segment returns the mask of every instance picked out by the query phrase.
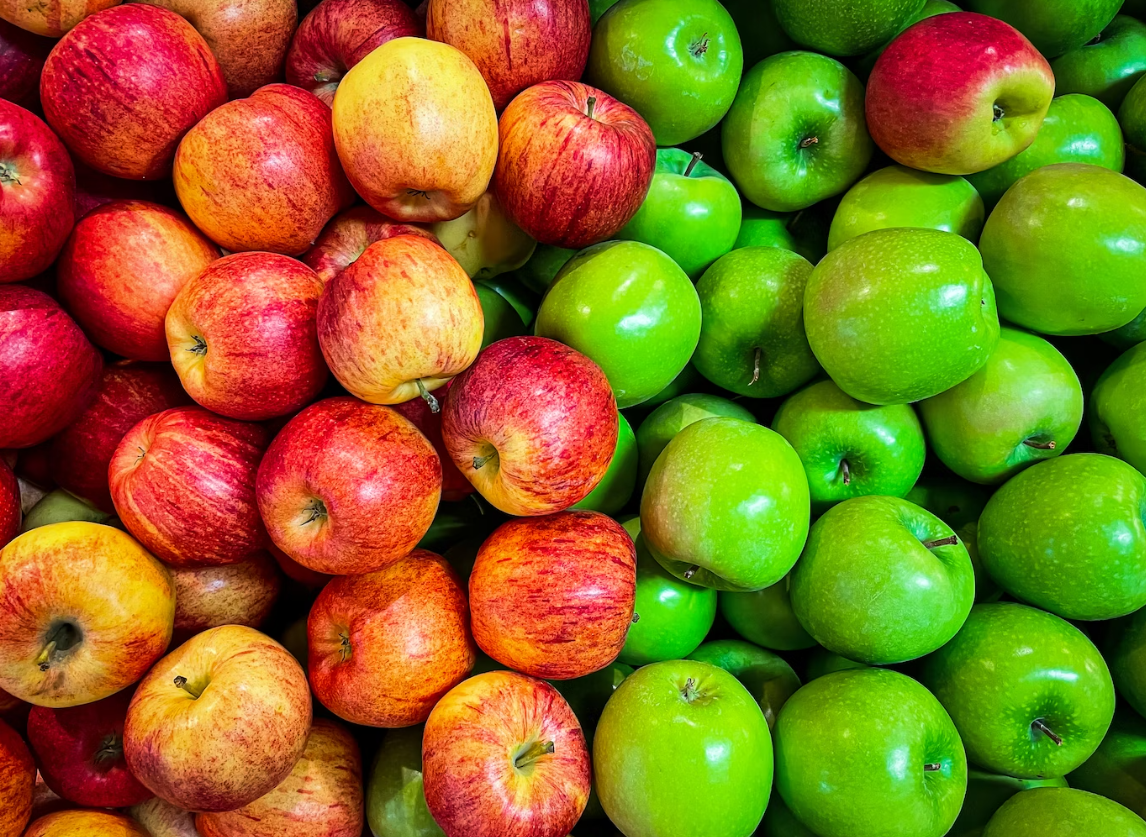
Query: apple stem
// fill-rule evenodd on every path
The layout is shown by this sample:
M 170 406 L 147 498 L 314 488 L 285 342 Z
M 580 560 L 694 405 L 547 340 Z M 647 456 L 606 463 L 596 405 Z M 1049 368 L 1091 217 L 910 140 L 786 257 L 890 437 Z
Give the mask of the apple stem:
M 313 74 L 313 80 L 318 83 L 323 84 L 328 83 L 338 78 L 337 74 L 327 70 L 323 70 Z
M 104 764 L 110 761 L 118 760 L 121 756 L 123 751 L 122 746 L 122 741 L 118 735 L 113 734 L 109 734 L 101 741 L 101 745 L 94 755 L 94 761 L 98 764 Z
M 683 578 L 686 580 L 690 580 L 696 573 L 699 569 L 698 566 L 693 565 L 686 570 L 683 574 Z
M 352 651 L 349 633 L 339 633 L 340 643 L 339 655 L 342 662 L 346 662 L 352 655 Z
M 555 742 L 551 740 L 544 742 L 536 741 L 524 752 L 516 757 L 514 764 L 516 768 L 520 769 L 532 764 L 545 755 L 553 754 L 555 751 Z
M 751 386 L 758 382 L 760 376 L 762 357 L 762 349 L 759 347 L 755 347 L 753 355 L 753 370 L 749 385 Z
M 702 152 L 693 152 L 692 157 L 683 174 L 685 177 L 689 177 L 698 163 L 702 160 L 703 156 Z
M 954 545 L 958 543 L 958 537 L 953 534 L 953 535 L 939 539 L 927 541 L 923 541 L 923 545 L 928 549 L 932 549 L 941 546 Z
M 689 677 L 681 690 L 681 695 L 686 702 L 691 703 L 696 700 L 699 695 L 695 678 Z
M 40 671 L 44 672 L 48 671 L 51 665 L 51 657 L 55 652 L 58 644 L 54 638 L 45 645 L 37 657 L 35 661 Z
M 194 335 L 192 339 L 195 341 L 195 345 L 187 350 L 192 353 L 200 355 L 204 355 L 208 352 L 208 347 L 204 339 L 198 335 Z
M 634 612 L 633 616 L 631 620 L 631 623 L 635 624 L 639 622 L 640 621 L 640 617 L 639 613 Z
M 993 106 L 993 121 L 999 121 L 1004 117 L 1005 113 L 1003 109 L 996 103 Z
M 1042 719 L 1036 719 L 1031 724 L 1032 729 L 1041 732 L 1053 741 L 1056 746 L 1062 746 L 1063 742 L 1063 738 L 1049 728 Z
M 818 144 L 819 140 L 817 136 L 811 136 L 803 139 L 799 144 L 799 149 L 806 149 L 810 147 L 815 144 Z
M 498 453 L 496 450 L 484 456 L 474 457 L 472 464 L 475 470 L 479 470 L 491 461 L 495 460 L 498 456 Z
M 840 460 L 840 470 L 842 474 L 842 480 L 844 485 L 847 486 L 851 484 L 851 476 L 849 463 L 846 458 Z
M 180 676 L 176 676 L 173 681 L 175 686 L 183 690 L 192 696 L 193 698 L 197 699 L 202 695 L 202 690 L 197 691 L 188 684 L 187 678 Z
M 701 39 L 690 47 L 691 54 L 695 57 L 699 57 L 707 52 L 709 45 L 708 33 L 706 31 L 701 37 Z
M 1045 442 L 1036 442 L 1029 439 L 1024 440 L 1023 444 L 1031 448 L 1039 450 L 1056 450 L 1056 443 L 1053 439 Z
M 593 119 L 596 102 L 596 96 L 588 96 L 586 103 L 587 109 L 586 113 L 588 118 Z
M 421 397 L 427 404 L 430 408 L 432 413 L 437 414 L 441 409 L 439 401 L 426 389 L 421 379 L 417 379 L 416 384 L 417 388 Z
M 926 763 L 924 766 L 924 772 L 933 772 L 938 771 L 942 769 L 942 765 L 939 763 Z

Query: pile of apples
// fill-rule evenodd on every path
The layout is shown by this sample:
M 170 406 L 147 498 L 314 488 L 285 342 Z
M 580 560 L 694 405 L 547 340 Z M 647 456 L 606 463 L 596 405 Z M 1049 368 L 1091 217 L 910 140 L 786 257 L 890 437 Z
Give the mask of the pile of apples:
M 1146 0 L 751 0 L 281 0 L 0 0 L 0 837 L 1146 837 L 1146 187 Z

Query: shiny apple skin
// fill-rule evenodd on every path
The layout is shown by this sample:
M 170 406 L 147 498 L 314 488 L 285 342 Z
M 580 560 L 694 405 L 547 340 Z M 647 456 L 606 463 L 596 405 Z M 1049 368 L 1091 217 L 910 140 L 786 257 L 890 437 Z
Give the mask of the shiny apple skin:
M 0 720 L 0 798 L 4 804 L 0 806 L 0 837 L 20 837 L 31 815 L 33 792 L 36 776 L 36 769 L 32 755 L 21 736 L 7 724 Z
M 421 236 L 436 242 L 436 237 L 424 226 L 393 221 L 369 206 L 355 206 L 338 214 L 328 223 L 309 250 L 300 257 L 300 261 L 312 268 L 324 283 L 328 283 L 363 254 L 370 245 L 377 241 L 401 235 Z
M 281 574 L 277 565 L 266 551 L 257 551 L 240 563 L 211 567 L 192 567 L 171 569 L 176 592 L 176 607 L 174 623 L 174 642 L 180 642 L 204 630 L 230 624 L 257 628 L 264 622 L 278 598 L 282 585 Z
M 0 97 L 21 106 L 37 109 L 39 82 L 44 63 L 55 41 L 23 29 L 0 18 Z
M 30 825 L 23 837 L 150 837 L 147 831 L 130 817 L 108 811 L 88 809 L 58 811 L 41 817 Z
M 444 444 L 441 428 L 442 420 L 441 409 L 435 412 L 428 402 L 421 398 L 415 398 L 392 407 L 398 413 L 412 422 L 431 443 L 438 454 L 442 469 L 442 490 L 441 499 L 445 502 L 459 502 L 476 490 L 462 474 L 449 456 Z M 439 397 L 445 398 L 452 384 L 452 379 L 439 392 Z
M 0 549 L 13 539 L 19 532 L 22 517 L 21 496 L 19 483 L 12 469 L 5 463 L 0 460 Z
M 87 17 L 104 9 L 118 5 L 124 0 L 44 0 L 44 2 L 28 3 L 23 0 L 3 0 L 0 4 L 0 17 L 28 31 L 39 35 L 58 39 Z

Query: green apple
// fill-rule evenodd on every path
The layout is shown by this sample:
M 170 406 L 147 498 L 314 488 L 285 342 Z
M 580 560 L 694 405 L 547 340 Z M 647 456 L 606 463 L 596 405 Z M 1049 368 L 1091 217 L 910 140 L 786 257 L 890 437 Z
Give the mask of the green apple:
M 804 307 L 805 324 L 811 348 L 826 371 L 845 393 L 861 401 L 880 405 L 908 403 L 935 395 L 967 379 L 986 362 L 998 341 L 999 327 L 994 292 L 975 246 L 958 234 L 925 229 L 891 229 L 875 231 L 848 241 L 828 254 L 814 269 L 807 285 Z
M 775 727 L 776 789 L 794 815 L 819 837 L 943 837 L 959 813 L 967 784 L 967 762 L 956 728 L 940 703 L 915 680 L 891 670 L 869 668 L 831 673 L 811 681 L 788 700 Z
M 517 269 L 526 263 L 533 253 L 537 243 L 507 216 L 493 189 L 483 194 L 471 209 L 458 218 L 431 224 L 430 228 L 443 248 L 454 257 L 472 279 L 490 278 Z
M 419 548 L 430 550 L 439 554 L 467 536 L 484 535 L 490 533 L 502 520 L 479 495 L 475 494 L 457 502 L 441 503 L 429 528 L 418 544 Z
M 696 391 L 706 386 L 707 382 L 696 370 L 694 365 L 690 361 L 680 373 L 662 390 L 639 405 L 640 410 L 650 410 L 679 396 Z
M 812 378 L 820 368 L 808 344 L 803 321 L 803 303 L 807 281 L 813 266 L 801 256 L 789 250 L 772 247 L 749 247 L 735 250 L 722 257 L 705 272 L 696 285 L 702 312 L 702 323 L 693 363 L 701 374 L 718 386 L 740 395 L 758 398 L 770 398 L 785 395 Z
M 586 81 L 634 108 L 648 123 L 659 146 L 674 146 L 699 136 L 719 123 L 733 102 L 743 69 L 743 55 L 740 37 L 732 17 L 717 0 L 620 0 L 603 15 L 594 28 L 586 72 Z
M 622 523 L 634 541 L 637 553 L 637 574 L 634 616 L 623 648 L 618 657 L 619 662 L 634 666 L 685 657 L 700 645 L 712 627 L 717 610 L 717 594 L 715 590 L 692 584 L 669 573 L 649 554 L 640 532 L 640 518 L 634 517 Z
M 684 428 L 703 419 L 717 417 L 730 417 L 753 423 L 757 422 L 754 415 L 743 406 L 719 396 L 701 393 L 688 393 L 671 399 L 660 405 L 641 422 L 636 433 L 639 461 L 638 484 L 643 487 L 656 459 L 672 439 Z
M 1019 792 L 1038 787 L 1068 787 L 1067 782 L 1064 778 L 1042 779 L 1022 779 L 971 769 L 968 774 L 968 788 L 963 807 L 948 837 L 979 837 L 980 831 L 1002 804 Z
M 589 0 L 591 22 L 594 26 L 597 22 L 618 0 Z
M 529 260 L 515 273 L 523 285 L 538 294 L 544 294 L 561 268 L 575 255 L 577 251 L 545 244 L 538 244 Z
M 719 592 L 719 608 L 721 614 L 736 633 L 753 643 L 769 649 L 783 651 L 798 650 L 813 647 L 816 643 L 800 624 L 791 606 L 789 589 L 790 585 L 789 575 L 779 581 L 759 591 L 745 592 L 723 591 Z
M 1116 701 L 1111 675 L 1100 653 L 1081 631 L 1053 614 L 1016 603 L 977 604 L 955 638 L 924 661 L 920 680 L 940 700 L 955 721 L 971 762 L 987 770 L 1021 778 L 1047 778 L 1063 776 L 1083 763 L 1097 747 L 1109 727 Z
M 1072 787 L 1102 795 L 1128 808 L 1141 816 L 1146 813 L 1146 721 L 1135 712 L 1120 707 L 1116 711 L 1110 729 L 1093 755 L 1067 777 Z
M 780 27 L 773 5 L 774 0 L 722 0 L 722 3 L 731 15 L 741 38 L 744 59 L 742 64 L 746 70 L 768 56 L 798 48 Z
M 923 6 L 923 0 L 818 0 L 773 0 L 776 15 L 784 31 L 796 42 L 816 51 L 839 56 L 861 55 L 887 43 L 917 15 Z
M 742 221 L 733 249 L 758 246 L 771 246 L 798 252 L 796 239 L 789 228 L 794 213 L 782 212 L 775 212 L 758 207 L 750 203 L 745 203 L 742 207 Z
M 474 286 L 478 296 L 484 318 L 484 326 L 482 344 L 483 349 L 492 343 L 505 338 L 526 334 L 525 323 L 515 307 L 503 296 L 492 288 L 478 281 Z
M 688 655 L 688 659 L 706 662 L 724 669 L 735 676 L 749 691 L 757 701 L 770 728 L 774 726 L 776 718 L 784 704 L 801 686 L 800 680 L 793 669 L 784 659 L 773 653 L 751 643 L 736 639 L 710 641 L 701 645 Z
M 638 241 L 657 248 L 668 255 L 695 281 L 712 262 L 731 250 L 739 233 L 741 222 L 741 201 L 735 187 L 726 177 L 702 161 L 700 152 L 692 154 L 677 148 L 662 148 L 657 151 L 655 172 L 648 192 L 641 206 L 631 220 L 616 234 L 615 238 Z
M 652 663 L 629 676 L 611 697 L 602 714 L 593 739 L 593 766 L 597 789 L 607 816 L 628 837 L 745 837 L 753 832 L 765 812 L 772 784 L 772 744 L 768 725 L 752 694 L 734 676 L 712 664 L 683 660 Z
M 884 495 L 902 497 L 915 485 L 923 469 L 926 449 L 922 426 L 911 405 L 874 406 L 852 399 L 830 379 L 816 382 L 795 393 L 782 403 L 773 420 L 772 428 L 790 442 L 802 460 L 808 480 L 814 512 L 821 513 L 842 500 L 865 495 Z
M 1050 59 L 1081 46 L 1094 38 L 1109 24 L 1121 7 L 1123 0 L 966 0 L 965 6 L 969 10 L 1001 19 L 1013 26 L 1026 36 L 1043 55 Z
M 532 325 L 541 300 L 540 295 L 527 287 L 517 279 L 515 274 L 502 274 L 492 277 L 488 277 L 475 280 L 475 285 L 483 285 L 494 290 L 505 298 L 511 304 L 527 327 Z
M 921 9 L 913 15 L 906 19 L 896 32 L 894 36 L 875 49 L 861 56 L 850 62 L 853 69 L 861 79 L 866 81 L 875 63 L 893 39 L 908 27 L 924 19 L 945 13 L 961 11 L 960 7 L 948 0 L 925 0 Z
M 1125 349 L 1146 341 L 1146 309 L 1136 317 L 1136 318 L 1126 325 L 1110 332 L 1099 335 L 1104 341 L 1119 348 Z
M 762 589 L 779 581 L 793 567 L 807 538 L 810 515 L 808 485 L 799 457 L 785 439 L 767 428 L 735 418 L 719 417 L 695 422 L 679 432 L 658 456 L 645 485 L 641 502 L 642 535 L 652 555 L 674 575 L 715 589 L 747 591 Z
M 881 666 L 915 659 L 936 650 L 958 633 L 974 603 L 974 570 L 966 549 L 948 525 L 918 506 L 897 497 L 871 496 L 849 499 L 830 509 L 812 525 L 805 550 L 792 572 L 790 593 L 793 610 L 806 631 L 821 645 L 852 660 Z
M 1095 385 L 1090 397 L 1089 425 L 1096 450 L 1116 456 L 1132 465 L 1141 472 L 1146 473 L 1146 343 L 1140 343 L 1127 351 L 1111 364 Z
M 1146 181 L 1146 84 L 1141 77 L 1127 94 L 1118 110 L 1118 120 L 1124 134 L 1126 143 L 1126 173 L 1140 182 Z
M 756 837 L 819 837 L 798 820 L 783 801 L 779 794 L 773 794 L 769 804 L 760 828 L 756 833 Z
M 422 725 L 398 729 L 388 730 L 373 765 L 366 789 L 366 816 L 370 829 L 376 837 L 444 837 L 444 833 L 430 814 L 425 801 L 422 770 Z
M 966 177 L 978 191 L 988 208 L 994 207 L 1009 188 L 1024 176 L 1044 166 L 1061 163 L 1095 164 L 1121 173 L 1125 163 L 1125 152 L 1121 129 L 1115 116 L 1107 106 L 1092 97 L 1080 94 L 1069 94 L 1052 99 L 1046 117 L 1033 143 L 1014 157 L 989 169 Z
M 808 682 L 834 672 L 870 668 L 867 664 L 849 659 L 821 647 L 816 647 L 809 656 L 805 669 L 805 678 Z
M 728 169 L 741 194 L 760 207 L 775 211 L 800 210 L 846 190 L 863 173 L 875 149 L 866 127 L 863 86 L 851 71 L 830 57 L 809 52 L 786 52 L 766 58 L 746 73 L 722 127 L 722 149 Z
M 463 589 L 468 589 L 468 581 L 476 561 L 477 554 L 485 539 L 482 535 L 477 535 L 464 538 L 458 541 L 441 553 L 458 575 L 463 584 Z
M 980 486 L 947 473 L 941 474 L 930 474 L 920 479 L 906 495 L 906 499 L 922 507 L 936 516 L 956 530 L 968 524 L 977 522 L 989 498 L 988 492 Z
M 60 522 L 83 521 L 115 526 L 122 528 L 116 516 L 102 511 L 81 498 L 63 489 L 56 489 L 44 495 L 24 516 L 20 529 L 21 532 Z
M 1146 23 L 1121 14 L 1114 18 L 1100 34 L 1087 43 L 1060 56 L 1051 64 L 1056 82 L 1056 95 L 1079 93 L 1092 96 L 1113 110 L 1117 110 L 1128 92 L 1146 71 Z
M 1146 823 L 1136 814 L 1115 802 L 1095 794 L 1072 788 L 1036 788 L 1016 794 L 999 809 L 983 830 L 982 837 L 1079 837 L 1086 834 L 1095 837 L 1146 837 Z
M 1111 623 L 1105 642 L 1106 656 L 1118 694 L 1140 714 L 1146 715 L 1146 611 L 1140 611 Z
M 632 497 L 637 484 L 638 454 L 636 438 L 629 421 L 619 413 L 619 433 L 613 457 L 605 474 L 595 488 L 582 500 L 573 506 L 574 509 L 588 509 L 610 515 L 616 514 L 624 508 Z
M 664 389 L 684 369 L 696 347 L 701 327 L 701 305 L 694 285 L 672 259 L 654 247 L 636 241 L 610 241 L 583 249 L 560 270 L 541 303 L 535 326 L 536 335 L 555 339 L 585 354 L 602 368 L 614 391 L 619 409 L 641 403 Z
M 1146 499 L 1146 477 L 1125 462 L 1105 455 L 1082 453 L 1046 460 L 1012 477 L 990 499 L 979 521 L 977 546 L 989 575 L 1010 595 L 1070 620 L 1107 620 L 1131 613 L 1146 605 L 1146 525 L 1141 517 Z
M 833 250 L 845 241 L 873 230 L 901 227 L 936 229 L 959 234 L 973 242 L 977 241 L 985 219 L 983 202 L 975 188 L 963 177 L 930 173 L 898 166 L 890 166 L 874 172 L 856 183 L 844 196 L 834 216 L 829 233 L 828 248 Z

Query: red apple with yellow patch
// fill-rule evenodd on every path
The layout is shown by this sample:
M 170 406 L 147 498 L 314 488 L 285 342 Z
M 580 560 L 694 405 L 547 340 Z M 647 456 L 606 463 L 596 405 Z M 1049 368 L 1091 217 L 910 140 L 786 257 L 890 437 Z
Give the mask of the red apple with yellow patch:
M 0 837 L 20 837 L 31 815 L 33 790 L 36 777 L 36 769 L 31 753 L 20 735 L 7 724 L 0 720 L 0 799 L 3 803 L 0 807 Z
M 424 226 L 393 221 L 369 206 L 356 206 L 342 212 L 330 221 L 308 251 L 299 259 L 313 269 L 324 283 L 328 283 L 363 254 L 370 245 L 377 241 L 402 235 L 421 236 L 435 242 L 437 238 Z
M 209 567 L 190 567 L 171 569 L 176 592 L 176 607 L 174 625 L 175 642 L 180 642 L 204 630 L 229 624 L 259 627 L 267 617 L 278 598 L 282 584 L 281 576 L 276 564 L 266 551 L 257 551 L 240 563 Z
M 136 821 L 129 817 L 108 811 L 91 809 L 80 809 L 55 812 L 41 817 L 34 821 L 25 833 L 24 837 L 151 837 Z

